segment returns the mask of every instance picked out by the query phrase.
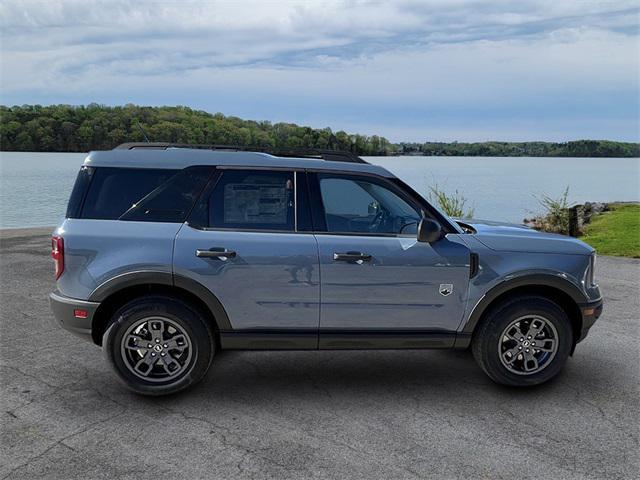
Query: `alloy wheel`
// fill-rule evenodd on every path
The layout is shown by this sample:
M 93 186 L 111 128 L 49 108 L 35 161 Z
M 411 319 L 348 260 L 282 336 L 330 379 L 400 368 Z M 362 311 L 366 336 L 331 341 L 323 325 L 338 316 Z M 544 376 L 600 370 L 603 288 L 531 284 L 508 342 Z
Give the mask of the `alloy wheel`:
M 177 377 L 187 369 L 191 363 L 193 352 L 192 342 L 188 335 L 177 322 L 161 316 L 152 316 L 138 321 L 128 328 L 121 340 L 121 353 L 124 363 L 131 372 L 144 380 L 152 382 L 160 382 L 169 380 Z
M 550 320 L 538 315 L 526 315 L 518 318 L 510 323 L 503 331 L 499 339 L 499 354 L 502 364 L 511 372 L 518 375 L 532 375 L 541 371 L 549 365 L 557 353 L 558 347 L 558 332 Z

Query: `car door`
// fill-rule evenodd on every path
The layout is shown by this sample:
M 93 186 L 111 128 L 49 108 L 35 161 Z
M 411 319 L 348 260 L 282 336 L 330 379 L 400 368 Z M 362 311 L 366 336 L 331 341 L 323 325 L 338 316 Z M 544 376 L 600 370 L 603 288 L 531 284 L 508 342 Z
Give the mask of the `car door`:
M 314 196 L 314 225 L 319 248 L 321 281 L 320 348 L 388 346 L 449 346 L 455 338 L 455 331 L 463 315 L 470 272 L 470 251 L 454 232 L 432 244 L 416 241 L 418 223 L 425 212 L 408 196 L 392 183 L 375 176 L 319 173 L 310 177 Z M 419 334 L 425 334 L 422 341 Z
M 207 288 L 220 302 L 228 317 L 231 329 L 222 333 L 223 341 L 231 339 L 235 348 L 269 347 L 298 348 L 316 348 L 319 322 L 319 271 L 317 243 L 306 220 L 309 205 L 303 205 L 305 192 L 298 193 L 298 172 L 283 170 L 259 170 L 226 168 L 220 170 L 218 176 L 193 211 L 188 223 L 181 228 L 175 240 L 174 275 L 191 278 Z

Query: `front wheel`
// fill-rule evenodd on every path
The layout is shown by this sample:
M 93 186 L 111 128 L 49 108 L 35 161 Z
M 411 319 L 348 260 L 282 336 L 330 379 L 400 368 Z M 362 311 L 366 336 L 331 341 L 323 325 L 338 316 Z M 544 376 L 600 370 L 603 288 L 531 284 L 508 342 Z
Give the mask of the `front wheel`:
M 184 390 L 201 380 L 210 366 L 214 353 L 213 335 L 206 319 L 201 312 L 181 300 L 169 297 L 153 295 L 135 299 L 121 307 L 113 316 L 112 323 L 105 333 L 103 339 L 103 349 L 107 358 L 121 381 L 129 388 L 138 393 L 148 395 L 164 395 Z
M 527 386 L 540 384 L 549 380 L 558 374 L 566 362 L 571 350 L 573 335 L 570 321 L 565 312 L 555 303 L 543 297 L 526 296 L 507 301 L 491 311 L 483 320 L 475 334 L 472 343 L 472 352 L 477 362 L 489 377 L 498 383 L 513 386 Z

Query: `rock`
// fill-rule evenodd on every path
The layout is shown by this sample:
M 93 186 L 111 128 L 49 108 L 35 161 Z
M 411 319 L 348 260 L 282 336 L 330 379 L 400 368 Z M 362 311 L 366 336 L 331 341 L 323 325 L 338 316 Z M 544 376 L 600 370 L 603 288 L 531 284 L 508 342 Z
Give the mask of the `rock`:
M 609 210 L 609 204 L 601 202 L 585 202 L 585 203 L 572 206 L 568 210 L 568 233 L 566 223 L 561 224 L 549 214 L 545 215 L 538 215 L 531 218 L 524 218 L 523 223 L 528 226 L 537 230 L 567 234 L 576 237 L 582 234 L 584 225 L 590 223 L 592 217 L 601 213 Z
M 575 205 L 569 209 L 569 235 L 576 237 L 582 234 L 584 225 L 590 223 L 592 217 L 608 210 L 608 204 L 600 202 L 586 202 L 582 205 Z

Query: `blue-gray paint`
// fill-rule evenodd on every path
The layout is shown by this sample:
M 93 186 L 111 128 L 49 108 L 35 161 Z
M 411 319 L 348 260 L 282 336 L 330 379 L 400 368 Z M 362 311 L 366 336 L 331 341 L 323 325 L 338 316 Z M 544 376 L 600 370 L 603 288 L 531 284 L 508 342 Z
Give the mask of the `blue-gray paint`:
M 171 223 L 137 222 L 110 220 L 66 219 L 54 232 L 64 238 L 65 260 L 65 269 L 56 286 L 59 292 L 68 297 L 86 300 L 96 288 L 111 279 L 128 272 L 143 271 L 171 272 L 173 244 L 180 225 Z
M 141 271 L 176 274 L 193 279 L 211 291 L 223 305 L 233 329 L 360 330 L 364 329 L 425 330 L 461 332 L 484 296 L 497 286 L 529 275 L 546 276 L 572 287 L 584 302 L 600 299 L 599 288 L 587 281 L 588 266 L 593 249 L 579 240 L 557 235 L 544 234 L 518 226 L 469 221 L 477 230 L 476 234 L 451 233 L 434 244 L 419 243 L 412 237 L 319 234 L 286 232 L 245 232 L 195 229 L 185 224 L 66 219 L 56 231 L 65 241 L 65 271 L 57 283 L 59 294 L 84 301 L 101 285 L 127 273 Z M 330 169 L 391 176 L 385 169 L 368 165 L 275 157 L 261 153 L 196 151 L 184 149 L 93 152 L 84 163 L 103 166 L 179 168 L 196 164 L 219 164 L 230 166 Z M 371 260 L 360 264 L 333 261 L 333 253 L 359 251 L 371 255 Z M 236 256 L 225 260 L 196 257 L 196 249 L 225 248 L 236 252 Z M 469 256 L 472 251 L 480 256 L 480 271 L 469 281 Z M 439 295 L 439 284 L 453 284 L 453 293 L 447 296 Z
M 284 328 L 317 329 L 319 320 L 320 284 L 317 244 L 313 234 L 197 230 L 186 225 L 179 232 L 175 241 L 174 268 L 175 273 L 196 280 L 212 291 L 223 305 L 234 329 L 261 328 Z M 196 249 L 207 250 L 212 248 L 225 248 L 236 252 L 236 257 L 225 260 L 195 257 Z
M 468 283 L 470 250 L 453 233 L 433 245 L 417 242 L 415 237 L 395 237 L 318 235 L 322 289 L 321 317 L 320 326 L 324 329 L 416 329 L 455 330 L 463 315 Z M 371 256 L 371 260 L 360 264 L 333 261 L 334 253 L 360 251 Z M 445 297 L 439 293 L 439 284 L 454 284 L 453 294 Z

